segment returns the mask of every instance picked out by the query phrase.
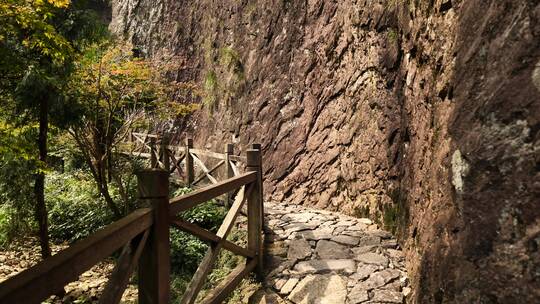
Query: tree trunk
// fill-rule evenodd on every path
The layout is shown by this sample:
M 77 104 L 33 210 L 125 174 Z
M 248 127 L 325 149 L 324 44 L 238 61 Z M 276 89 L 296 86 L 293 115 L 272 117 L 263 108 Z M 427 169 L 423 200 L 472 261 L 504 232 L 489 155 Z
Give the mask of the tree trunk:
M 41 249 L 41 254 L 43 259 L 51 256 L 51 250 L 49 245 L 48 224 L 47 212 L 46 207 L 44 193 L 45 174 L 41 171 L 36 174 L 34 189 L 36 199 L 35 212 L 35 219 L 38 224 L 39 230 L 39 237 Z M 39 155 L 39 160 L 44 164 L 46 164 L 47 158 L 47 143 L 48 121 L 48 102 L 46 98 L 43 98 L 40 103 L 39 126 L 39 135 L 38 139 Z
M 99 186 L 101 194 L 102 194 L 107 204 L 113 213 L 114 216 L 116 220 L 120 219 L 122 215 L 118 207 L 110 195 L 108 187 L 108 183 L 107 180 L 102 180 L 100 186 Z

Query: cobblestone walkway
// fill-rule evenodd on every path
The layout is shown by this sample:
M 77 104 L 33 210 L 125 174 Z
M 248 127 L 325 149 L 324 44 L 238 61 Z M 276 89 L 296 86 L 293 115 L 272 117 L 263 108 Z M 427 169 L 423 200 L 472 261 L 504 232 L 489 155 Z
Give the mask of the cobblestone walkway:
M 381 230 L 368 219 L 355 218 L 335 213 L 296 206 L 265 204 L 267 263 L 265 267 L 268 271 L 265 282 L 268 287 L 264 295 L 260 296 L 256 303 L 299 303 L 306 304 L 319 303 L 323 304 L 358 303 L 403 303 L 410 290 L 402 254 L 395 239 L 388 232 Z

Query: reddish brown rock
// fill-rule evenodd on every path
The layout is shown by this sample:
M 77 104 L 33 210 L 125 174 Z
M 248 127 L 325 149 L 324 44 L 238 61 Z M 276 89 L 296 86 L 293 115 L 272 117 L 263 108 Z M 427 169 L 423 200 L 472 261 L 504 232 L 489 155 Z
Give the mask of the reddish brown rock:
M 540 5 L 538 1 L 492 0 L 379 1 L 355 0 L 333 1 L 231 1 L 114 0 L 113 27 L 116 32 L 130 38 L 144 54 L 157 57 L 175 55 L 179 63 L 178 80 L 196 80 L 203 88 L 205 107 L 191 120 L 190 129 L 198 145 L 222 149 L 224 142 L 235 141 L 242 150 L 251 142 L 262 142 L 266 197 L 295 204 L 304 204 L 361 216 L 368 215 L 399 234 L 415 288 L 409 297 L 419 303 L 466 303 L 476 301 L 498 303 L 531 303 L 540 297 L 539 269 L 540 219 L 539 127 L 540 123 Z

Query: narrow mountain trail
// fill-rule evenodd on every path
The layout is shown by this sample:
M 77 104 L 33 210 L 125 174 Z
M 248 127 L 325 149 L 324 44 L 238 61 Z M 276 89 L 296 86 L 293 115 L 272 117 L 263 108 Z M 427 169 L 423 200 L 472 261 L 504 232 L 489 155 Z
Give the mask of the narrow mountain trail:
M 300 303 L 304 304 L 325 303 L 331 304 L 350 303 L 403 303 L 406 296 L 410 293 L 410 289 L 402 253 L 396 241 L 391 234 L 378 228 L 370 219 L 356 218 L 336 213 L 293 205 L 282 205 L 265 203 L 266 263 L 267 274 L 265 280 L 267 288 L 251 299 L 255 303 Z

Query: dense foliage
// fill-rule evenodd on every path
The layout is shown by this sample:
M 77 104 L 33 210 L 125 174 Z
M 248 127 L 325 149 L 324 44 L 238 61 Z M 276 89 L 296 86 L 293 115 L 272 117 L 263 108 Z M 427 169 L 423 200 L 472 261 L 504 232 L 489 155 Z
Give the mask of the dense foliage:
M 5 143 L 0 160 L 0 176 L 9 174 L 8 168 L 15 164 L 28 169 L 17 173 L 18 180 L 2 178 L 0 188 L 12 188 L 18 184 L 15 182 L 33 180 L 33 191 L 24 191 L 15 196 L 10 193 L 9 201 L 4 202 L 18 210 L 24 210 L 27 204 L 32 203 L 34 217 L 39 233 L 42 257 L 49 256 L 47 212 L 44 191 L 49 149 L 48 144 L 51 128 L 65 129 L 79 118 L 77 102 L 66 95 L 68 79 L 72 73 L 74 60 L 91 41 L 99 39 L 105 33 L 103 24 L 99 22 L 95 12 L 87 8 L 87 1 L 51 0 L 30 1 L 26 0 L 0 0 L 0 16 L 2 23 L 0 30 L 0 138 L 0 142 Z M 17 133 L 25 133 L 22 138 L 12 138 Z M 20 216 L 11 216 L 10 220 L 18 220 Z
M 104 203 L 91 178 L 88 174 L 82 171 L 75 171 L 68 174 L 53 173 L 48 175 L 46 186 L 46 200 L 49 208 L 50 235 L 52 240 L 72 242 L 85 237 L 105 226 L 113 221 L 113 215 Z

